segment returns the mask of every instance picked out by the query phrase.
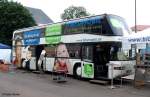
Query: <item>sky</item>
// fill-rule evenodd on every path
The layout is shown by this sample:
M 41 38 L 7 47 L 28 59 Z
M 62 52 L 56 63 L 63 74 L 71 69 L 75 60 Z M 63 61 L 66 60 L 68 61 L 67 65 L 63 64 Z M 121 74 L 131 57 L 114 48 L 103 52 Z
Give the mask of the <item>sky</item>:
M 64 9 L 68 8 L 68 7 L 73 5 L 74 6 L 81 6 L 85 8 L 91 14 L 98 15 L 103 14 L 105 13 L 118 15 L 124 18 L 130 27 L 135 25 L 135 0 L 12 0 L 15 1 L 19 2 L 23 5 L 29 7 L 37 8 L 42 10 L 44 12 L 55 22 L 60 22 L 61 20 L 60 15 L 63 13 Z M 148 14 L 148 9 L 150 9 L 150 0 L 136 0 L 137 10 L 136 8 L 137 16 L 137 24 L 142 25 L 150 25 L 150 11 Z

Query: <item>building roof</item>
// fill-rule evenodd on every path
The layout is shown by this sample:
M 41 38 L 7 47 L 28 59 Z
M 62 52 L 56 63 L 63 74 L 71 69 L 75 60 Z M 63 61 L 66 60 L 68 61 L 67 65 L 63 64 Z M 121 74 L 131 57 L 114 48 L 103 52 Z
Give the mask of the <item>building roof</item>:
M 51 19 L 40 9 L 28 7 L 26 7 L 32 15 L 32 16 L 37 24 L 38 25 L 44 24 L 53 23 L 52 19 Z

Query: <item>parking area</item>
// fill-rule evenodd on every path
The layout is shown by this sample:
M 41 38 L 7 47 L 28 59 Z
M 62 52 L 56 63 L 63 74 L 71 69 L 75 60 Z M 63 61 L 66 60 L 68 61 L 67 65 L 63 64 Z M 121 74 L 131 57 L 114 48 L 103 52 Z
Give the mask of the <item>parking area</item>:
M 25 97 L 149 97 L 150 94 L 149 89 L 150 91 L 150 86 L 148 85 L 139 89 L 134 88 L 131 84 L 132 83 L 124 84 L 123 83 L 122 87 L 118 87 L 114 89 L 110 89 L 110 86 L 108 85 L 103 86 L 105 85 L 92 84 L 87 81 L 73 79 L 72 77 L 68 77 L 66 83 L 58 83 L 54 81 L 53 82 L 52 75 L 50 74 L 39 74 L 31 72 L 21 70 L 17 70 L 13 72 L 2 73 L 1 71 L 0 76 L 0 91 L 1 97 Z

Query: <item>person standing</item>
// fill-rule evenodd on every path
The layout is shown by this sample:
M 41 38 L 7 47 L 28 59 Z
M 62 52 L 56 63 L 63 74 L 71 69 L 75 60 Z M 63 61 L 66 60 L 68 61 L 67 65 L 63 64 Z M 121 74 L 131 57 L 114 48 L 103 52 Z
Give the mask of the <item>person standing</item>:
M 46 53 L 45 49 L 43 49 L 39 58 L 38 63 L 38 68 L 41 74 L 43 72 L 42 68 L 42 64 L 44 60 Z M 45 59 L 45 61 L 46 61 L 46 60 Z M 44 66 L 43 65 L 43 67 L 44 67 Z

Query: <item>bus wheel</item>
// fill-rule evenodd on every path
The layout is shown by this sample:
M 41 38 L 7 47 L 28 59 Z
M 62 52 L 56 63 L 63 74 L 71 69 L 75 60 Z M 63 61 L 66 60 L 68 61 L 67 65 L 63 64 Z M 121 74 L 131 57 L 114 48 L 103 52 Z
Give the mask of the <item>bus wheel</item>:
M 74 78 L 79 79 L 81 78 L 81 63 L 76 63 L 73 69 L 73 74 Z

